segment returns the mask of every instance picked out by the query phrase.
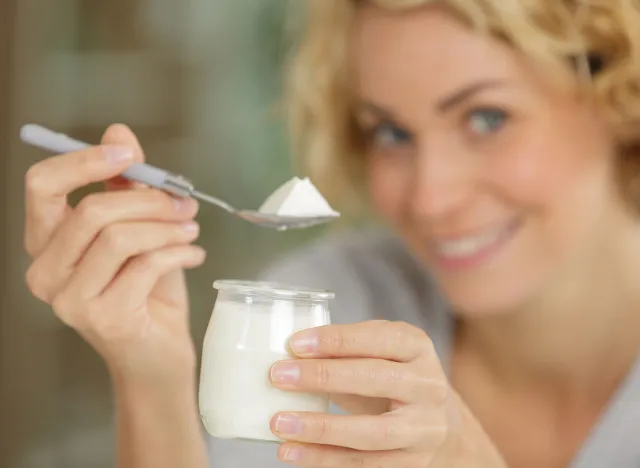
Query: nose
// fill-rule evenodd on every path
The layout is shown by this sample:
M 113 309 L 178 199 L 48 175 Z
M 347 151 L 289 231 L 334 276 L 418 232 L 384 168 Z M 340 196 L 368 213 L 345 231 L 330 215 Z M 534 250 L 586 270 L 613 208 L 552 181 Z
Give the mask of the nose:
M 419 163 L 413 178 L 413 183 L 409 191 L 410 207 L 412 213 L 417 219 L 430 220 L 436 220 L 449 217 L 462 210 L 469 199 L 473 190 L 473 180 L 470 168 L 459 158 L 440 152 L 436 154 L 432 153 L 420 155 L 418 159 Z

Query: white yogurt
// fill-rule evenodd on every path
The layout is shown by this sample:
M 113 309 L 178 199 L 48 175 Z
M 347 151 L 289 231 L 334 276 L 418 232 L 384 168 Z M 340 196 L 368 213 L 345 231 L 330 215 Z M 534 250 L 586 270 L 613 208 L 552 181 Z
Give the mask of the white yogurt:
M 278 215 L 283 216 L 298 216 L 302 217 L 311 216 L 339 216 L 338 212 L 334 211 L 318 190 L 308 178 L 302 179 L 295 177 L 281 186 L 263 203 L 259 210 L 261 213 Z
M 321 304 L 299 303 L 289 300 L 261 300 L 242 302 L 225 298 L 220 292 L 204 340 L 199 396 L 200 415 L 206 430 L 213 436 L 219 438 L 238 438 L 271 441 L 281 441 L 270 431 L 270 421 L 276 413 L 283 411 L 328 412 L 329 398 L 325 395 L 285 392 L 274 388 L 269 381 L 269 370 L 275 362 L 292 358 L 288 352 L 288 342 L 291 335 L 297 331 L 323 325 L 329 322 L 327 309 Z

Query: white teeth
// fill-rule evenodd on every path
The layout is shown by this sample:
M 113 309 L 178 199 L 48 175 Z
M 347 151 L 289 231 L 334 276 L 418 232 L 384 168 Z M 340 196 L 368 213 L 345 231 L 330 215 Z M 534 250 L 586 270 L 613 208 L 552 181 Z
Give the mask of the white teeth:
M 438 253 L 444 256 L 452 258 L 458 258 L 471 256 L 480 252 L 498 241 L 507 230 L 503 225 L 502 227 L 481 234 L 476 236 L 471 236 L 452 241 L 446 241 L 436 242 L 435 246 Z

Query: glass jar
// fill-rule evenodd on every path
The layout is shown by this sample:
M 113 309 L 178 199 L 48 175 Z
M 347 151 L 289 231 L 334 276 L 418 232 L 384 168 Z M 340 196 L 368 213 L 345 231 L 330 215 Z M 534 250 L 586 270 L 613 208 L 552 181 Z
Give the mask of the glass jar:
M 200 416 L 207 431 L 214 437 L 227 439 L 234 438 L 269 441 L 281 441 L 270 431 L 270 420 L 277 413 L 283 411 L 328 412 L 330 398 L 326 395 L 281 391 L 272 386 L 269 379 L 269 370 L 275 362 L 292 358 L 289 349 L 289 339 L 295 333 L 302 330 L 330 324 L 330 317 L 328 303 L 335 295 L 327 291 L 303 289 L 291 286 L 272 283 L 237 281 L 216 281 L 213 286 L 219 291 L 204 340 L 200 378 L 199 399 Z

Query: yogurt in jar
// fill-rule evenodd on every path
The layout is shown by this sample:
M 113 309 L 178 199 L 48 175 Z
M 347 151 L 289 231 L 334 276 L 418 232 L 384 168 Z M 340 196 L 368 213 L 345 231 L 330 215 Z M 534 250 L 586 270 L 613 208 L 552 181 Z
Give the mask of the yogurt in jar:
M 275 362 L 292 358 L 288 350 L 289 337 L 298 331 L 330 323 L 327 303 L 331 293 L 320 291 L 306 291 L 261 283 L 233 282 L 216 282 L 219 293 L 204 340 L 199 395 L 199 404 L 201 419 L 207 431 L 214 437 L 227 439 L 236 438 L 270 441 L 281 441 L 270 431 L 270 421 L 276 413 L 284 411 L 297 411 L 327 413 L 329 406 L 329 395 L 287 392 L 276 389 L 270 384 L 269 371 Z M 248 285 L 243 288 L 236 285 Z

